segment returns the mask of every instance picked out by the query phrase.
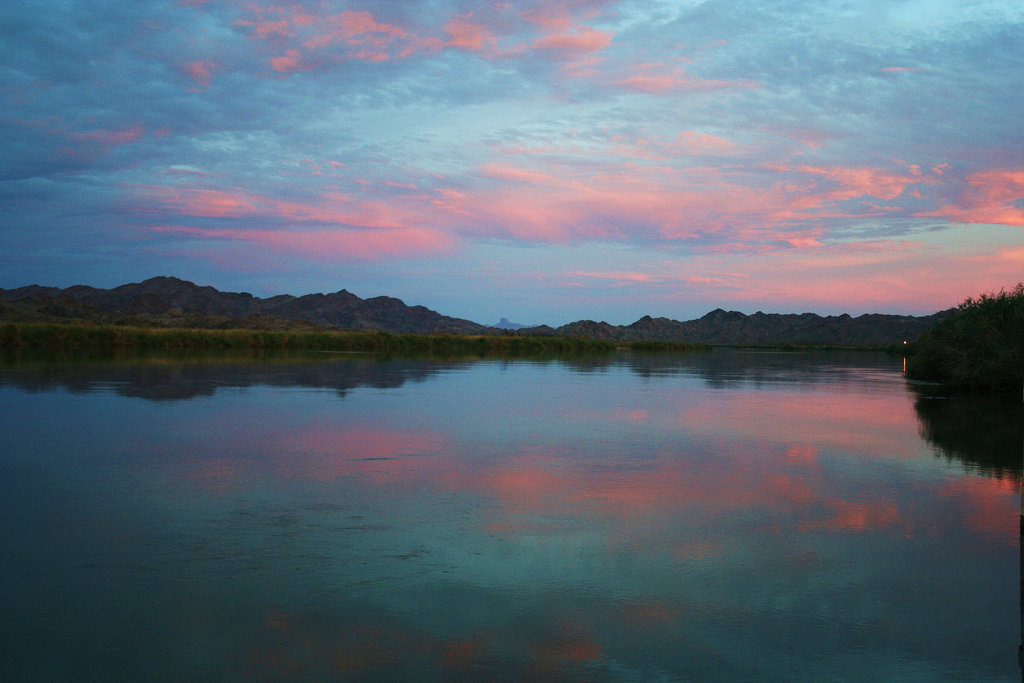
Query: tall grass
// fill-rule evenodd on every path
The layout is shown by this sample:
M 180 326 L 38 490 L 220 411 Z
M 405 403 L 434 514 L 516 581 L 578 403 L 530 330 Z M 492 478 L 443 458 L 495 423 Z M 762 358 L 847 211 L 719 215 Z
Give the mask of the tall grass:
M 1024 380 L 1024 282 L 1013 289 L 966 299 L 954 312 L 911 345 L 907 362 L 907 373 L 910 378 L 939 382 L 955 389 L 990 391 L 1021 391 Z
M 499 335 L 447 335 L 399 334 L 380 331 L 311 331 L 230 329 L 226 330 L 68 325 L 44 323 L 7 323 L 0 326 L 0 349 L 5 351 L 22 350 L 74 350 L 95 348 L 144 350 L 161 349 L 215 350 L 220 349 L 276 349 L 394 353 L 470 354 L 528 354 L 610 352 L 616 350 L 613 342 L 593 339 L 560 337 L 526 337 Z
M 653 352 L 686 352 L 711 350 L 712 346 L 707 344 L 675 341 L 633 341 L 621 343 L 622 346 L 632 351 Z

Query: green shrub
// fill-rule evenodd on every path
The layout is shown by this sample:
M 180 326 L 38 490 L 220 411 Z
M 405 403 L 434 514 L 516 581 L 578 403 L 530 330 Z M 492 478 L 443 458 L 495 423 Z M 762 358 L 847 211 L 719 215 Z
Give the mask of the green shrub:
M 675 352 L 686 351 L 684 352 L 710 350 L 711 346 L 706 344 L 670 341 L 636 341 L 624 343 L 626 347 L 634 351 L 653 352 Z
M 983 294 L 977 299 L 967 298 L 950 316 L 939 323 L 911 346 L 907 362 L 907 373 L 910 378 L 939 382 L 955 389 L 990 391 L 1020 391 L 1024 382 L 1024 282 L 1008 292 L 1004 290 L 996 294 Z
M 175 328 L 74 325 L 42 323 L 6 323 L 0 329 L 0 348 L 7 351 L 20 349 L 66 351 L 87 349 L 166 350 L 219 350 L 223 349 L 352 351 L 395 354 L 473 355 L 608 352 L 615 350 L 614 343 L 595 339 L 547 337 L 521 337 L 497 335 L 449 335 L 399 334 L 381 331 L 317 331 Z

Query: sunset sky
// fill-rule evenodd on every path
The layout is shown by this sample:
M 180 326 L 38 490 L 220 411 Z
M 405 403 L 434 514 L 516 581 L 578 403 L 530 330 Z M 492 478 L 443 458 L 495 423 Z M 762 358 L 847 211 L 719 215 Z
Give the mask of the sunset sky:
M 1016 0 L 563 0 L 297 1 L 277 4 L 255 0 L 16 0 L 0 8 L 0 288 L 31 284 L 113 286 L 164 274 L 259 296 L 348 290 L 362 297 L 384 295 L 490 325 L 503 316 L 520 323 L 557 325 L 584 318 L 627 324 L 646 314 L 687 321 L 718 307 L 746 312 L 929 313 L 1024 280 L 1024 3 Z

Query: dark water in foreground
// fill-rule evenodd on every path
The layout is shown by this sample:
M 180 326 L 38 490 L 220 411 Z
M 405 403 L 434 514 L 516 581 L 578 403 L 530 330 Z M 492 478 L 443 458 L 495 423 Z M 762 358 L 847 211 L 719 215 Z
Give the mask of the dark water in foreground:
M 376 361 L 359 356 L 171 362 L 0 365 L 0 669 L 8 680 L 943 680 L 1019 680 L 1020 607 L 1018 526 L 1022 428 L 1020 407 L 916 396 L 902 378 L 901 361 L 884 355 L 796 354 L 717 351 L 693 355 L 619 356 L 581 361 Z

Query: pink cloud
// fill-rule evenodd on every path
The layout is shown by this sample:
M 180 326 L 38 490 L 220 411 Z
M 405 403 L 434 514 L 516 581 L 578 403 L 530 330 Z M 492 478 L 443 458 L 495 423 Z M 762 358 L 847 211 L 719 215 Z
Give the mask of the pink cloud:
M 399 37 L 404 37 L 408 35 L 406 31 L 395 25 L 380 22 L 368 11 L 345 11 L 333 17 L 333 21 L 338 25 L 343 32 L 344 37 L 353 37 L 357 35 L 369 33 L 377 33 Z
M 859 276 L 833 268 L 831 278 L 827 267 L 813 268 L 801 263 L 793 264 L 787 262 L 785 270 L 793 275 L 788 280 L 777 272 L 778 265 L 766 260 L 752 273 L 745 291 L 732 293 L 733 300 L 782 301 L 799 302 L 807 306 L 890 306 L 907 301 L 908 293 L 914 292 L 914 272 L 916 268 L 908 265 L 902 269 L 894 262 L 885 272 L 866 272 Z M 938 304 L 927 308 L 934 311 L 949 305 Z
M 662 94 L 674 92 L 705 90 L 736 87 L 736 84 L 724 81 L 712 81 L 690 77 L 680 72 L 673 75 L 639 75 L 627 77 L 619 80 L 613 84 L 625 89 L 650 94 Z
M 275 35 L 286 36 L 295 35 L 292 26 L 292 22 L 286 20 L 274 21 L 267 21 L 261 20 L 253 23 L 254 33 L 260 37 L 266 37 Z
M 996 261 L 1020 267 L 1024 274 L 1024 246 L 1001 249 L 996 251 L 992 258 Z
M 936 185 L 940 180 L 912 165 L 901 171 L 870 167 L 775 166 L 769 175 L 736 169 L 667 166 L 686 152 L 727 152 L 735 148 L 730 140 L 687 130 L 670 144 L 635 140 L 609 148 L 615 155 L 644 162 L 618 161 L 611 163 L 597 152 L 583 148 L 502 149 L 503 161 L 483 164 L 477 171 L 487 184 L 460 188 L 440 188 L 429 196 L 435 220 L 464 235 L 485 235 L 508 239 L 559 243 L 596 240 L 651 244 L 682 241 L 693 251 L 712 253 L 761 252 L 779 249 L 814 249 L 826 244 L 829 228 L 836 220 L 910 214 L 904 200 L 919 204 L 926 199 L 916 188 Z M 676 154 L 663 160 L 653 150 Z
M 572 54 L 578 54 L 599 51 L 607 47 L 612 41 L 613 33 L 609 31 L 604 31 L 584 26 L 578 26 L 573 31 L 553 34 L 537 39 L 532 45 L 533 49 Z
M 819 129 L 774 125 L 762 126 L 760 129 L 770 134 L 794 140 L 813 149 L 820 149 L 826 143 L 841 136 L 832 132 L 827 132 Z
M 295 49 L 290 49 L 282 56 L 275 57 L 270 60 L 273 68 L 277 71 L 284 73 L 290 73 L 300 71 L 311 70 L 317 67 L 313 64 L 305 61 L 304 55 L 299 51 Z
M 647 273 L 623 271 L 589 272 L 584 271 L 575 271 L 571 274 L 588 278 L 614 281 L 618 283 L 647 283 L 652 281 L 654 277 Z
M 807 166 L 802 166 L 795 169 L 803 173 L 824 176 L 840 185 L 840 189 L 827 193 L 827 200 L 832 201 L 860 197 L 865 195 L 890 200 L 899 197 L 908 185 L 925 181 L 918 172 L 908 176 L 867 167 L 834 167 L 822 168 Z
M 392 56 L 388 53 L 383 51 L 367 50 L 363 50 L 361 51 L 349 53 L 348 57 L 352 59 L 357 59 L 372 62 L 382 62 L 389 61 Z
M 141 124 L 137 124 L 131 128 L 118 130 L 97 130 L 84 133 L 71 134 L 73 138 L 80 140 L 93 141 L 105 146 L 117 146 L 130 144 L 135 142 L 142 138 L 145 134 L 145 129 Z
M 540 7 L 525 11 L 521 13 L 522 18 L 541 27 L 550 33 L 566 33 L 573 27 L 573 20 L 569 13 L 569 9 L 565 7 L 560 7 L 555 3 L 546 3 Z
M 609 282 L 616 286 L 624 286 L 636 284 L 651 285 L 664 288 L 675 288 L 682 284 L 723 285 L 727 283 L 727 279 L 720 277 L 697 276 L 689 274 L 654 272 L 620 271 L 572 271 L 566 274 L 569 278 L 582 278 Z M 645 291 L 652 291 L 648 286 Z
M 480 165 L 475 175 L 456 187 L 437 176 L 426 184 L 342 185 L 353 191 L 328 190 L 302 201 L 228 188 L 193 187 L 176 185 L 135 188 L 145 212 L 212 219 L 243 219 L 256 231 L 238 232 L 235 221 L 217 236 L 286 249 L 317 259 L 319 252 L 370 258 L 371 253 L 396 253 L 396 241 L 407 237 L 411 251 L 436 251 L 477 237 L 533 243 L 613 242 L 650 247 L 682 246 L 698 260 L 682 270 L 590 270 L 574 273 L 580 278 L 601 278 L 616 284 L 644 283 L 660 290 L 701 281 L 723 291 L 723 300 L 776 300 L 826 304 L 874 302 L 883 307 L 910 301 L 920 310 L 937 310 L 954 304 L 968 291 L 987 291 L 1017 282 L 1024 252 L 1008 248 L 999 253 L 951 253 L 913 243 L 890 242 L 829 244 L 829 227 L 835 220 L 908 211 L 901 201 L 925 202 L 909 196 L 915 188 L 938 185 L 941 178 L 901 162 L 895 170 L 871 167 L 774 166 L 771 173 L 726 168 L 680 167 L 643 158 L 644 140 L 620 148 L 632 157 L 610 160 L 588 147 L 501 149 L 501 160 Z M 971 196 L 980 206 L 1012 203 L 1024 181 L 1017 170 L 972 175 Z M 683 131 L 669 146 L 733 150 L 731 141 L 698 131 Z M 718 263 L 724 253 L 746 265 L 723 274 Z M 780 270 L 773 252 L 786 251 L 787 266 Z M 879 208 L 878 199 L 894 205 Z M 272 228 L 289 225 L 294 232 Z
M 600 71 L 599 66 L 605 62 L 606 58 L 593 55 L 589 55 L 576 58 L 564 64 L 561 70 L 564 77 L 575 80 L 591 80 L 600 75 Z
M 392 39 L 410 37 L 409 33 L 398 26 L 380 22 L 368 11 L 345 11 L 335 15 L 330 15 L 314 18 L 305 25 L 315 26 L 317 31 L 302 44 L 306 47 L 312 49 L 322 48 L 337 42 L 344 42 L 350 45 L 370 44 L 376 47 L 382 47 Z
M 445 250 L 451 246 L 451 237 L 440 231 L 425 228 L 363 229 L 332 229 L 297 231 L 291 230 L 243 229 L 212 229 L 176 226 L 159 226 L 151 229 L 155 232 L 202 239 L 239 241 L 251 243 L 278 252 L 293 252 L 311 260 L 331 262 L 341 257 L 368 260 L 436 252 Z
M 139 186 L 134 189 L 140 196 L 140 203 L 148 213 L 166 211 L 185 216 L 219 218 L 244 218 L 292 222 L 375 228 L 404 228 L 420 222 L 415 206 L 408 206 L 400 201 L 358 199 L 340 192 L 328 192 L 307 202 L 293 201 L 249 193 L 233 189 L 227 190 L 174 186 Z
M 733 141 L 719 136 L 688 130 L 678 134 L 675 143 L 672 147 L 673 151 L 682 151 L 689 154 L 702 155 L 715 155 L 728 154 L 736 151 L 737 145 Z
M 331 13 L 323 6 L 313 7 L 251 4 L 246 5 L 247 16 L 234 24 L 250 31 L 251 39 L 269 42 L 277 53 L 271 59 L 271 66 L 282 74 L 336 64 L 347 60 L 384 61 L 406 59 L 418 53 L 450 49 L 469 50 L 487 58 L 541 55 L 572 63 L 573 75 L 581 75 L 595 64 L 585 57 L 605 49 L 612 41 L 613 33 L 579 24 L 579 18 L 595 15 L 592 11 L 579 12 L 573 6 L 554 6 L 517 15 L 481 7 L 477 13 L 469 12 L 442 19 L 436 27 L 410 27 L 382 21 L 370 10 L 353 10 Z M 535 37 L 516 19 L 524 19 L 541 28 L 545 35 Z M 503 51 L 498 48 L 503 39 L 514 44 Z
M 1024 226 L 1024 170 L 1016 169 L 995 169 L 971 174 L 967 180 L 969 189 L 962 194 L 957 203 L 945 205 L 937 210 L 915 214 L 919 216 L 936 216 L 959 222 Z
M 787 449 L 785 456 L 785 460 L 787 464 L 797 464 L 803 467 L 817 468 L 819 465 L 819 449 L 812 446 L 804 445 L 795 445 Z
M 173 186 L 141 186 L 134 189 L 142 196 L 141 208 L 149 213 L 165 210 L 181 215 L 199 217 L 232 217 L 253 216 L 263 209 L 265 199 L 236 191 L 192 188 Z
M 490 163 L 480 167 L 480 173 L 486 177 L 520 183 L 526 183 L 550 187 L 565 184 L 562 179 L 547 173 L 519 168 L 510 165 Z
M 469 22 L 469 14 L 462 18 L 454 18 L 443 27 L 443 31 L 450 37 L 444 44 L 451 47 L 457 47 L 477 51 L 483 51 L 487 49 L 492 49 L 497 45 L 498 39 L 489 28 L 481 24 Z
M 719 233 L 722 243 L 733 241 L 798 246 L 816 245 L 823 231 L 813 226 L 780 230 L 771 226 L 815 217 L 823 201 L 819 197 L 811 201 L 797 191 L 783 186 L 754 188 L 731 182 L 710 169 L 698 168 L 684 170 L 654 166 L 627 168 L 621 165 L 610 167 L 611 172 L 581 174 L 578 167 L 534 169 L 504 163 L 482 165 L 480 174 L 497 182 L 479 190 L 445 194 L 435 205 L 445 213 L 469 217 L 471 221 L 461 220 L 462 230 L 521 239 L 559 242 L 594 239 L 638 241 L 688 240 Z
M 422 197 L 414 196 L 411 200 L 398 195 L 388 198 L 360 198 L 334 191 L 317 196 L 308 201 L 297 201 L 250 193 L 236 189 L 216 189 L 181 186 L 136 186 L 134 189 L 145 212 L 211 219 L 244 219 L 253 228 L 217 227 L 209 228 L 161 226 L 154 231 L 208 239 L 223 239 L 253 243 L 278 251 L 292 252 L 316 260 L 341 256 L 363 259 L 447 250 L 455 241 L 456 233 L 447 230 L 442 221 L 437 228 L 429 221 L 430 207 L 424 215 Z M 267 226 L 288 225 L 290 229 L 261 227 Z
M 187 76 L 203 87 L 210 87 L 213 73 L 221 68 L 216 62 L 209 60 L 198 60 L 189 63 L 184 66 L 184 71 Z
M 786 251 L 783 261 L 771 252 L 730 254 L 728 262 L 711 253 L 691 257 L 682 268 L 689 274 L 721 277 L 713 297 L 716 302 L 732 301 L 740 305 L 769 302 L 801 307 L 805 310 L 880 311 L 929 313 L 954 306 L 968 294 L 1010 287 L 1020 280 L 1024 259 L 1024 250 L 972 248 L 968 249 L 961 245 L 944 246 L 942 235 L 929 235 L 934 241 L 896 241 L 826 243 L 819 246 Z
M 649 94 L 660 94 L 733 88 L 752 88 L 755 84 L 743 80 L 731 81 L 709 80 L 693 76 L 680 68 L 660 63 L 647 63 L 633 67 L 636 72 L 613 81 L 613 85 L 627 90 Z
M 251 38 L 267 41 L 284 51 L 271 59 L 271 66 L 282 74 L 314 69 L 330 63 L 354 59 L 369 61 L 388 61 L 394 56 L 407 56 L 418 49 L 437 44 L 436 39 L 422 41 L 402 27 L 378 20 L 371 12 L 364 10 L 347 10 L 333 14 L 319 9 L 313 10 L 298 6 L 264 6 L 253 4 L 246 6 L 250 16 L 237 22 L 236 26 L 251 28 Z
M 214 177 L 215 174 L 197 169 L 186 167 L 172 167 L 167 168 L 162 172 L 166 175 L 193 177 L 193 176 L 204 177 Z
M 293 202 L 281 200 L 272 200 L 270 207 L 274 216 L 295 221 L 306 221 L 330 224 L 380 228 L 403 228 L 419 221 L 413 207 L 409 207 L 398 201 L 392 202 L 381 200 L 360 200 L 339 192 L 330 192 L 313 202 Z
M 686 79 L 682 79 L 677 77 L 664 76 L 638 75 L 625 78 L 616 82 L 616 85 L 632 90 L 649 93 L 661 93 L 668 92 L 679 89 L 686 83 Z

